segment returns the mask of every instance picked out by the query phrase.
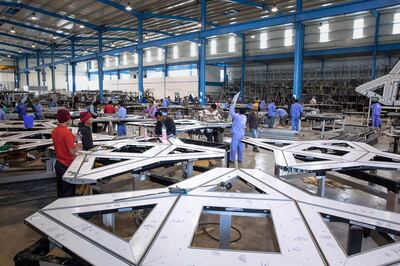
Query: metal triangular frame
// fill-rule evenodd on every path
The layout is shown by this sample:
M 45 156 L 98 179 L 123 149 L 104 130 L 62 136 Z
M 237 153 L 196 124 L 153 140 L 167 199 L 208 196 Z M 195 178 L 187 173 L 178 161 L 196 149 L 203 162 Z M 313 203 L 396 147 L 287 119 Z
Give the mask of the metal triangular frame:
M 357 92 L 366 96 L 370 98 L 377 98 L 380 103 L 387 105 L 395 106 L 400 105 L 400 99 L 397 98 L 400 88 L 399 84 L 400 80 L 400 60 L 394 67 L 389 74 L 363 84 L 357 87 L 356 90 Z M 382 95 L 375 92 L 375 90 L 383 87 L 383 91 Z
M 99 180 L 108 177 L 113 176 L 127 172 L 151 168 L 165 163 L 183 162 L 210 159 L 221 159 L 225 158 L 225 150 L 197 145 L 187 144 L 177 139 L 170 139 L 164 143 L 150 142 L 144 142 L 126 139 L 118 141 L 102 142 L 101 145 L 110 147 L 109 149 L 86 153 L 77 156 L 64 175 L 63 179 L 68 182 L 76 184 L 95 183 Z M 142 153 L 118 152 L 115 151 L 125 146 L 132 146 L 146 148 L 151 148 Z M 98 168 L 92 168 L 97 158 L 121 161 L 116 163 Z M 183 150 L 189 151 L 186 153 L 181 153 L 177 150 Z
M 186 189 L 187 193 L 181 194 L 168 193 L 168 189 L 159 189 L 59 199 L 26 219 L 27 223 L 48 237 L 51 241 L 90 263 L 97 265 L 210 265 L 375 265 L 387 265 L 400 262 L 400 243 L 395 243 L 351 256 L 347 256 L 327 228 L 320 215 L 321 212 L 352 220 L 361 223 L 378 226 L 400 232 L 400 214 L 375 209 L 314 196 L 282 180 L 255 169 L 216 168 L 173 185 Z M 273 219 L 280 252 L 266 252 L 201 248 L 191 247 L 191 242 L 204 206 L 213 206 L 226 209 L 234 213 L 246 212 L 246 210 L 269 210 Z M 129 246 L 122 246 L 114 243 L 115 237 L 111 237 L 100 228 L 92 226 L 85 220 L 74 217 L 74 213 L 138 206 L 145 204 L 157 203 L 159 213 L 152 211 L 149 216 L 135 234 L 147 236 Z M 219 186 L 221 182 L 227 182 L 238 176 L 265 193 L 256 194 L 215 192 L 211 188 Z M 150 218 L 153 213 L 158 215 Z

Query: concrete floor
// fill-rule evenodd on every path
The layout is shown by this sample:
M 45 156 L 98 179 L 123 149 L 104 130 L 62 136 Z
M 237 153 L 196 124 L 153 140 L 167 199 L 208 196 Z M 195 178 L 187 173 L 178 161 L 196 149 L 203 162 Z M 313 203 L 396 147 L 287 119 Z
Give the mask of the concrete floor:
M 51 180 L 40 181 L 40 182 L 12 185 L 0 187 L 0 197 L 1 201 L 0 216 L 0 264 L 5 266 L 10 265 L 14 265 L 13 258 L 15 254 L 34 243 L 41 237 L 22 222 L 25 218 L 51 202 L 56 198 L 55 182 Z M 386 202 L 382 199 L 354 189 L 338 189 L 327 187 L 326 196 L 340 201 L 351 202 L 381 209 L 384 209 Z M 274 167 L 274 161 L 271 153 L 266 151 L 262 151 L 258 153 L 252 152 L 252 147 L 245 148 L 245 158 L 243 163 L 239 164 L 231 165 L 231 167 L 251 168 L 257 168 L 269 174 L 273 175 Z M 236 225 L 243 235 L 241 240 L 231 245 L 232 249 L 251 249 L 251 245 L 255 244 L 254 237 L 258 237 L 246 228 L 247 220 L 235 219 L 233 225 Z M 194 246 L 203 246 L 216 247 L 217 242 L 212 240 L 205 234 L 201 232 L 202 228 L 199 227 L 198 233 L 192 244 Z M 273 241 L 264 241 L 264 243 L 253 247 L 262 250 L 274 251 L 275 247 Z M 389 139 L 385 137 L 381 137 L 376 147 L 385 150 L 389 150 Z M 310 191 L 316 191 L 316 187 L 312 185 L 303 183 L 301 180 L 294 180 L 294 184 Z M 319 134 L 315 132 L 303 132 L 299 139 L 317 139 Z M 137 189 L 143 189 L 160 186 L 148 181 L 137 184 Z M 342 227 L 336 225 L 339 237 L 344 239 L 348 232 Z M 268 220 L 261 219 L 256 223 L 260 226 L 265 228 L 269 224 Z M 216 217 L 210 217 L 202 216 L 201 222 L 211 222 L 215 221 Z M 218 236 L 218 228 L 207 228 L 213 236 Z M 272 231 L 271 230 L 264 235 L 257 235 L 262 239 L 269 239 Z M 131 189 L 131 185 L 117 190 Z M 122 234 L 131 234 L 131 230 Z M 232 238 L 235 238 L 235 232 L 232 232 Z M 121 178 L 129 178 L 129 176 L 122 176 Z M 347 244 L 342 241 L 343 245 Z

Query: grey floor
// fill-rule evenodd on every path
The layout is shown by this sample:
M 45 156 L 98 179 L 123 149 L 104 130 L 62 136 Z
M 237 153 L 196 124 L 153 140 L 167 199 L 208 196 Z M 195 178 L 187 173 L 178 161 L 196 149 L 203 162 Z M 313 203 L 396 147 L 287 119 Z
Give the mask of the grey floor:
M 55 182 L 51 180 L 32 183 L 19 184 L 0 187 L 0 259 L 1 265 L 14 265 L 13 258 L 16 253 L 29 246 L 41 237 L 23 223 L 23 219 L 53 201 L 56 197 Z M 354 189 L 337 189 L 328 187 L 326 194 L 327 197 L 347 202 L 351 202 L 368 206 L 380 209 L 384 209 L 385 205 L 385 200 Z M 256 168 L 273 175 L 274 165 L 272 154 L 266 151 L 261 151 L 258 153 L 253 152 L 251 147 L 245 148 L 245 158 L 241 164 L 230 165 L 231 167 L 250 168 Z M 241 240 L 231 245 L 233 249 L 251 249 L 251 245 L 254 245 L 254 237 L 258 236 L 252 231 L 247 232 L 246 225 L 249 221 L 240 219 L 235 223 L 241 228 L 243 236 Z M 197 236 L 194 240 L 192 246 L 207 246 L 211 247 L 216 246 L 216 242 L 203 233 L 201 228 L 199 227 Z M 390 150 L 390 139 L 381 136 L 376 146 L 382 150 Z M 263 250 L 276 251 L 273 240 L 254 247 Z M 303 183 L 301 180 L 290 181 L 308 191 L 315 191 L 316 187 L 312 185 Z M 342 236 L 342 244 L 347 245 L 344 240 L 347 235 L 346 229 L 340 226 L 332 225 L 332 228 L 336 228 L 338 235 Z M 317 139 L 319 135 L 315 132 L 310 132 L 304 131 L 299 138 L 304 140 L 309 139 Z M 137 185 L 137 189 L 143 189 L 160 186 L 147 181 Z M 258 223 L 261 228 L 271 223 L 271 221 L 261 219 Z M 212 235 L 218 236 L 218 228 L 207 228 Z M 215 217 L 202 217 L 203 222 L 215 221 Z M 260 237 L 264 239 L 271 235 L 271 230 Z M 129 186 L 118 190 L 123 190 L 130 189 Z M 232 238 L 235 238 L 235 232 L 232 232 Z

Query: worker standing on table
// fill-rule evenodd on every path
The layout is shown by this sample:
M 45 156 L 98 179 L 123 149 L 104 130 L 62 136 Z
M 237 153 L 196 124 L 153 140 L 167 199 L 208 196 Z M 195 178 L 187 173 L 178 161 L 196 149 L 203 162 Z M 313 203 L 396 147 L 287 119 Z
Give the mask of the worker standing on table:
M 380 117 L 381 113 L 381 104 L 378 102 L 374 102 L 370 107 L 370 108 L 372 111 L 372 128 L 376 130 L 380 130 L 379 129 L 381 125 L 381 121 Z
M 283 109 L 282 108 L 278 108 L 276 111 L 277 115 L 279 118 L 279 122 L 281 126 L 286 126 L 287 124 L 288 113 Z
M 75 185 L 69 183 L 62 180 L 62 177 L 75 158 L 77 152 L 81 147 L 80 143 L 75 144 L 75 137 L 70 131 L 67 126 L 71 118 L 71 116 L 68 110 L 64 108 L 62 108 L 57 111 L 57 119 L 59 123 L 57 127 L 53 130 L 51 135 L 53 143 L 55 150 L 56 157 L 55 170 L 57 178 L 57 191 L 58 197 L 66 197 L 75 196 Z
M 304 113 L 304 109 L 302 105 L 300 104 L 298 99 L 295 99 L 295 102 L 291 105 L 290 112 L 292 123 L 292 130 L 297 131 L 299 131 L 299 123 L 301 115 Z
M 119 102 L 119 106 L 117 114 L 117 117 L 120 119 L 125 119 L 127 116 L 127 110 L 126 110 L 124 102 L 120 101 L 122 102 Z M 118 136 L 123 136 L 127 134 L 126 129 L 126 125 L 124 121 L 119 121 L 117 127 Z
M 78 136 L 80 136 L 82 142 L 83 150 L 87 151 L 88 150 L 92 148 L 93 148 L 93 143 L 92 134 L 90 126 L 92 125 L 93 120 L 92 115 L 88 112 L 81 112 L 80 115 L 80 121 L 78 125 Z
M 176 129 L 175 124 L 173 119 L 167 116 L 164 116 L 162 112 L 158 111 L 155 113 L 156 121 L 157 119 L 155 130 L 155 134 L 158 136 L 163 136 L 163 127 L 166 132 L 167 139 L 172 137 L 172 138 L 176 137 Z
M 268 106 L 268 128 L 273 128 L 275 120 L 276 112 L 276 107 L 275 102 L 273 99 L 270 104 Z
M 43 108 L 38 99 L 36 99 L 35 102 L 35 104 L 33 104 L 33 108 L 35 113 L 34 114 L 36 120 L 40 120 L 43 119 Z
M 232 137 L 230 149 L 230 162 L 232 162 L 233 163 L 236 159 L 236 152 L 237 154 L 239 163 L 242 163 L 243 157 L 243 150 L 244 152 L 243 144 L 241 141 L 245 134 L 245 131 L 247 119 L 245 115 L 245 110 L 243 109 L 239 109 L 239 113 L 235 113 L 235 107 L 238 96 L 239 98 L 239 93 L 235 95 L 235 96 L 229 110 L 233 120 L 231 129 Z

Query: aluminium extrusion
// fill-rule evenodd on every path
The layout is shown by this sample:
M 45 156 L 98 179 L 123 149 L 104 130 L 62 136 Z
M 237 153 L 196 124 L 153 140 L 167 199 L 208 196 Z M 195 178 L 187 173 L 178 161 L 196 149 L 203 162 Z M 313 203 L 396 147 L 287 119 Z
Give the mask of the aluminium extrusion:
M 27 218 L 24 222 L 38 231 L 56 245 L 91 264 L 98 265 L 216 265 L 351 265 L 386 265 L 398 263 L 400 259 L 400 243 L 396 242 L 348 256 L 323 219 L 323 215 L 334 216 L 365 228 L 372 228 L 382 232 L 400 234 L 400 214 L 375 209 L 315 196 L 304 191 L 280 179 L 269 175 L 257 169 L 244 169 L 216 168 L 174 185 L 187 191 L 186 195 L 169 193 L 167 188 L 67 198 L 59 199 Z M 279 252 L 252 251 L 214 248 L 205 248 L 193 247 L 191 242 L 196 231 L 201 213 L 211 206 L 215 209 L 215 213 L 230 219 L 235 216 L 243 216 L 254 217 L 254 212 L 261 216 L 268 215 L 273 220 Z M 137 231 L 126 241 L 80 217 L 81 213 L 92 213 L 123 212 L 153 204 L 154 207 Z M 232 183 L 242 179 L 260 193 L 244 193 L 240 191 L 217 191 L 223 181 Z
M 188 174 L 191 175 L 193 165 L 193 161 L 211 159 L 225 159 L 226 151 L 221 149 L 184 143 L 178 139 L 170 139 L 162 143 L 150 142 L 144 142 L 128 139 L 116 141 L 102 142 L 101 145 L 108 148 L 105 150 L 99 150 L 91 152 L 83 152 L 76 157 L 64 175 L 63 180 L 75 184 L 96 183 L 97 181 L 107 177 L 116 175 L 131 171 L 136 171 L 151 168 L 164 163 L 168 163 L 185 162 L 189 163 L 190 169 Z M 112 164 L 103 166 L 98 168 L 94 168 L 97 159 L 104 159 L 117 162 Z M 142 153 L 138 152 L 124 152 L 119 150 L 125 147 L 133 147 L 146 150 Z

